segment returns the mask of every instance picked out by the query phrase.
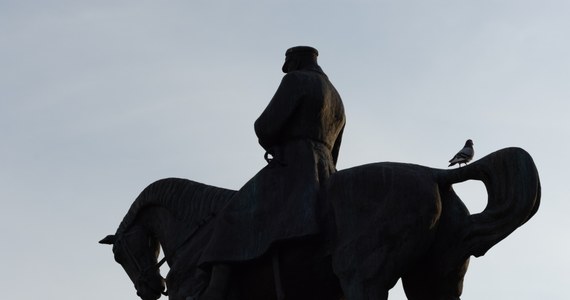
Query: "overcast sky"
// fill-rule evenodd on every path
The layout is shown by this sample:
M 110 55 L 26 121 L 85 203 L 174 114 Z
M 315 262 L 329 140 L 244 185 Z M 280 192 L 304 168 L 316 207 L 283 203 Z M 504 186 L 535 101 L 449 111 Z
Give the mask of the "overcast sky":
M 481 258 L 471 260 L 462 300 L 489 299 L 568 299 L 570 267 L 568 160 L 564 157 L 570 152 L 570 2 L 565 0 L 391 1 L 215 1 L 126 1 L 0 0 L 0 216 L 1 256 L 0 289 L 3 299 L 138 299 L 128 277 L 114 261 L 110 247 L 96 244 L 103 237 L 114 232 L 137 194 L 149 183 L 164 177 L 181 177 L 236 190 L 265 164 L 252 124 L 268 103 L 283 76 L 280 70 L 287 47 L 310 44 L 320 51 L 319 62 L 343 97 L 348 119 L 338 165 L 341 169 L 372 162 L 385 161 L 409 162 L 442 169 L 469 137 L 475 142 L 476 159 L 504 147 L 519 146 L 531 153 L 540 172 L 543 190 L 542 205 L 536 216 Z M 483 209 L 487 199 L 482 183 L 470 182 L 455 187 L 473 213 Z M 391 300 L 405 299 L 399 284 L 391 292 Z

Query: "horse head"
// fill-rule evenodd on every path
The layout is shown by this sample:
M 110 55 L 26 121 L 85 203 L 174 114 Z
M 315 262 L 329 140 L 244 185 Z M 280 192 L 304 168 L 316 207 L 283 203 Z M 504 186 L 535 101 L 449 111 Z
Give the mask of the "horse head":
M 165 287 L 165 282 L 161 275 L 157 264 L 157 260 L 160 249 L 160 246 L 157 240 L 146 232 L 141 226 L 132 226 L 125 231 L 114 235 L 109 235 L 98 243 L 113 245 L 113 250 L 115 261 L 121 265 L 135 286 L 138 296 L 144 300 L 156 300 L 164 293 Z

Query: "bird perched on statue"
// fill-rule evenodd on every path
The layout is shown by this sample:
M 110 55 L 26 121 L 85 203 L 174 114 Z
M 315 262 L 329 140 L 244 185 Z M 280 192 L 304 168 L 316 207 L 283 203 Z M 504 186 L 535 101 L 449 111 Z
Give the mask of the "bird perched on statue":
M 449 167 L 454 166 L 452 165 L 459 164 L 460 167 L 462 163 L 466 164 L 470 161 L 471 161 L 474 155 L 473 143 L 471 139 L 468 139 L 465 144 L 463 148 L 449 161 L 450 163 Z

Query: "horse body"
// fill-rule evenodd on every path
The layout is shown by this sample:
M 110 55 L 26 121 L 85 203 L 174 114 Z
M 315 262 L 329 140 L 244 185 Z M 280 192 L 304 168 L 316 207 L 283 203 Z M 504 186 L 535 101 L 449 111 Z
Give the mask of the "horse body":
M 493 153 L 466 167 L 450 170 L 440 170 L 411 164 L 393 163 L 375 163 L 337 172 L 328 183 L 326 199 L 332 204 L 337 228 L 333 260 L 334 272 L 338 275 L 347 299 L 387 299 L 389 290 L 401 277 L 408 300 L 458 300 L 462 292 L 464 278 L 471 254 L 479 257 L 531 218 L 537 211 L 540 201 L 540 183 L 537 170 L 529 154 L 520 148 L 507 148 Z M 480 180 L 485 184 L 488 196 L 488 206 L 480 213 L 471 215 L 463 203 L 453 190 L 452 185 L 467 180 Z
M 330 181 L 327 197 L 332 203 L 337 227 L 337 237 L 333 257 L 334 270 L 341 282 L 348 299 L 387 299 L 389 291 L 401 277 L 409 300 L 459 299 L 464 272 L 460 272 L 467 259 L 454 263 L 451 270 L 442 271 L 433 267 L 438 265 L 438 251 L 447 250 L 451 239 L 462 227 L 469 214 L 468 210 L 450 188 L 445 189 L 438 182 L 438 170 L 415 165 L 396 163 L 380 163 L 361 166 L 341 172 Z M 421 283 L 430 280 L 429 289 L 423 288 Z M 439 245 L 444 245 L 443 249 L 439 249 Z
M 307 239 L 285 242 L 273 246 L 268 253 L 257 260 L 234 265 L 228 300 L 255 300 L 282 299 L 283 292 L 288 299 L 339 300 L 387 299 L 389 291 L 400 277 L 409 300 L 458 300 L 462 290 L 463 278 L 471 255 L 480 256 L 530 218 L 537 210 L 540 198 L 540 185 L 537 171 L 529 155 L 521 149 L 510 148 L 496 152 L 468 166 L 453 170 L 439 170 L 410 164 L 376 163 L 339 171 L 330 178 L 320 198 L 330 210 L 321 235 Z M 164 285 L 157 269 L 157 242 L 161 245 L 170 268 L 166 283 L 170 300 L 195 300 L 211 278 L 208 270 L 199 268 L 196 264 L 212 231 L 213 217 L 236 192 L 181 179 L 159 180 L 147 187 L 135 201 L 115 234 L 101 241 L 114 244 L 115 259 L 121 264 L 135 285 L 138 295 L 144 300 L 157 300 Z M 452 188 L 452 184 L 470 179 L 483 180 L 489 195 L 489 203 L 483 213 L 471 215 Z

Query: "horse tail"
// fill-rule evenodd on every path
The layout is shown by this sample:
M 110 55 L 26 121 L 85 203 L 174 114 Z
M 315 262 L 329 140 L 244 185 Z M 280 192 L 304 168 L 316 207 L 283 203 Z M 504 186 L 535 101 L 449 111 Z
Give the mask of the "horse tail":
M 180 219 L 189 222 L 199 222 L 206 219 L 220 210 L 225 204 L 237 191 L 217 187 L 204 184 L 186 179 L 176 178 L 166 178 L 154 182 L 148 186 L 143 190 L 132 204 L 116 232 L 119 233 L 126 229 L 133 222 L 140 211 L 146 207 L 155 206 L 166 207 Z
M 467 166 L 439 173 L 440 189 L 446 189 L 451 190 L 451 184 L 457 183 L 472 179 L 482 181 L 487 189 L 488 201 L 486 208 L 480 213 L 470 215 L 458 233 L 459 240 L 454 251 L 458 261 L 466 259 L 471 255 L 477 257 L 482 256 L 492 247 L 505 238 L 520 226 L 527 222 L 536 212 L 540 204 L 541 188 L 537 169 L 530 155 L 524 150 L 520 148 L 507 148 L 495 152 Z

